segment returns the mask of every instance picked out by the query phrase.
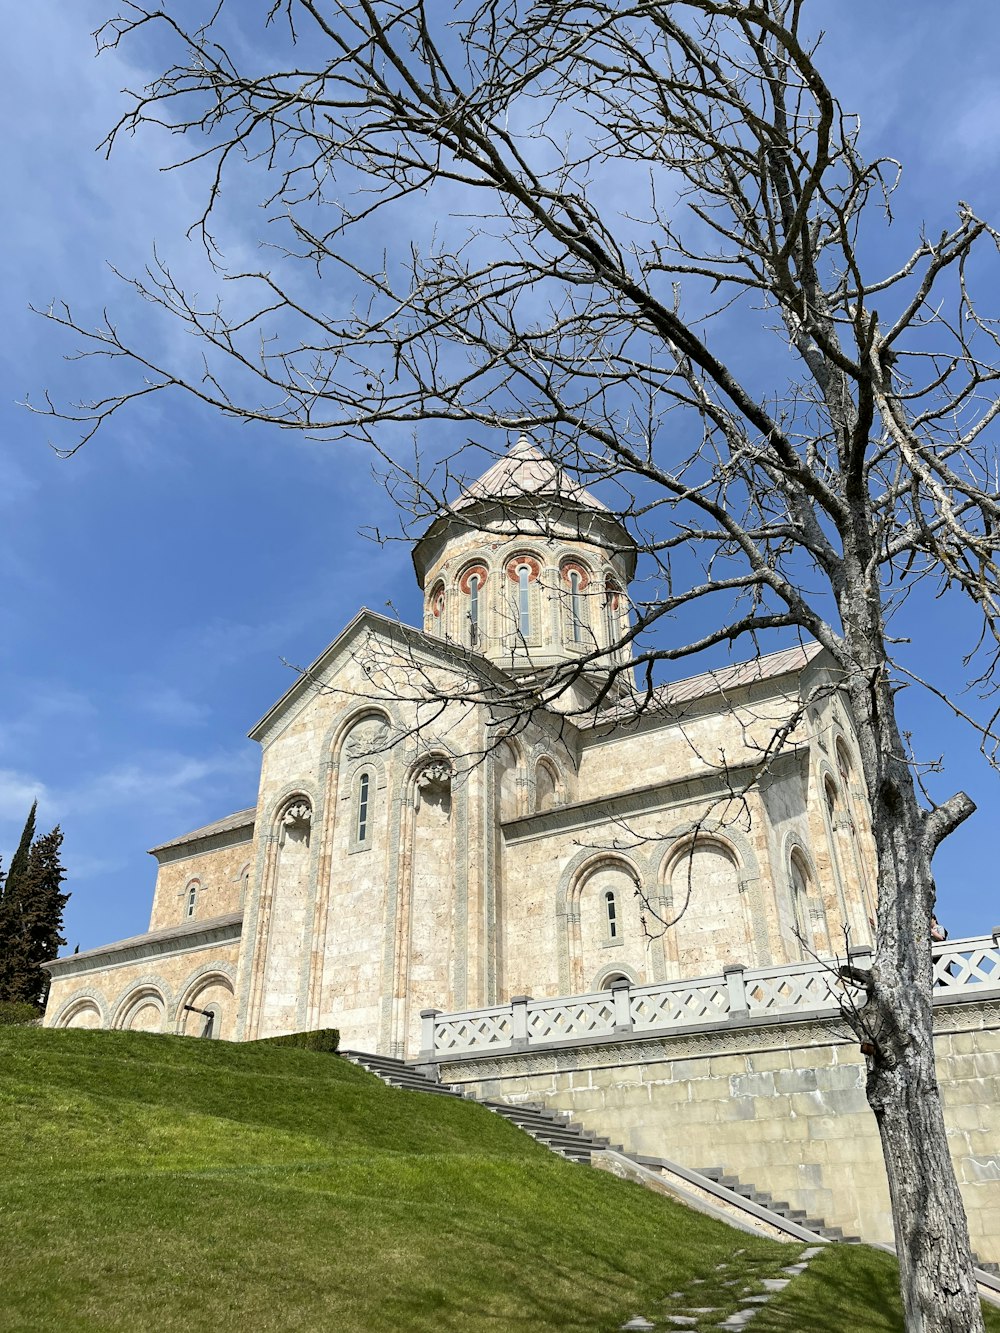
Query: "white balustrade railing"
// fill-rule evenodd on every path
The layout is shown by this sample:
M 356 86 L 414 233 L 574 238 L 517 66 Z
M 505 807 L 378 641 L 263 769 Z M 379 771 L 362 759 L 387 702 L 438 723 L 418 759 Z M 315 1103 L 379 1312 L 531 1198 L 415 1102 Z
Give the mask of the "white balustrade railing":
M 838 1012 L 846 993 L 858 1004 L 862 992 L 839 979 L 837 959 L 761 969 L 727 968 L 722 975 L 641 986 L 618 982 L 608 991 L 542 1000 L 520 995 L 505 1005 L 456 1013 L 423 1010 L 422 1059 L 430 1061 L 463 1055 L 509 1052 L 630 1034 L 663 1034 L 694 1027 L 712 1027 L 788 1015 Z M 935 1003 L 1000 996 L 1000 929 L 992 935 L 949 941 L 933 946 Z M 863 969 L 871 962 L 869 950 L 852 950 L 852 965 Z

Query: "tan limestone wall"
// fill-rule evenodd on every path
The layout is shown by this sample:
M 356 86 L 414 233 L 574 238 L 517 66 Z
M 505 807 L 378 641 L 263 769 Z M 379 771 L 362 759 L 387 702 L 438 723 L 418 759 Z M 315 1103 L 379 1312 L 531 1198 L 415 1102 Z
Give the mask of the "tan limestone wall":
M 237 840 L 231 835 L 194 845 L 191 849 L 181 848 L 162 853 L 157 876 L 149 928 L 153 931 L 225 915 L 241 908 L 245 881 L 243 876 L 251 862 L 253 850 L 253 828 L 249 827 Z M 187 916 L 188 890 L 195 881 L 197 885 L 194 916 Z
M 336 1026 L 345 1045 L 400 1054 L 418 1051 L 421 1006 L 457 1009 L 491 1002 L 485 987 L 485 785 L 482 762 L 485 717 L 465 704 L 423 708 L 406 699 L 440 668 L 434 661 L 382 640 L 361 641 L 330 662 L 316 688 L 265 733 L 258 807 L 257 848 L 245 918 L 240 1036 L 250 1037 L 306 1027 Z M 286 803 L 301 796 L 310 805 L 311 825 L 293 892 L 283 880 L 281 820 Z M 420 778 L 438 760 L 443 766 L 443 786 L 420 789 Z M 365 837 L 359 834 L 360 780 L 368 776 Z
M 44 1019 L 45 1027 L 113 1028 L 200 1036 L 206 1022 L 203 1016 L 183 1011 L 184 1003 L 216 1012 L 212 1035 L 232 1041 L 236 1034 L 235 981 L 239 942 L 233 941 L 105 966 L 99 965 L 53 979 Z
M 615 1046 L 587 1046 L 442 1066 L 442 1078 L 449 1083 L 471 1083 L 477 1093 L 514 1102 L 542 1101 L 632 1152 L 668 1158 L 693 1169 L 718 1166 L 795 1207 L 868 1241 L 893 1240 L 888 1194 L 877 1127 L 864 1095 L 865 1060 L 831 1023 L 815 1022 L 720 1030 L 695 1036 L 625 1042 Z M 1000 1004 L 952 1006 L 938 1011 L 937 1064 L 950 1145 L 968 1216 L 973 1247 L 982 1261 L 1000 1261 Z

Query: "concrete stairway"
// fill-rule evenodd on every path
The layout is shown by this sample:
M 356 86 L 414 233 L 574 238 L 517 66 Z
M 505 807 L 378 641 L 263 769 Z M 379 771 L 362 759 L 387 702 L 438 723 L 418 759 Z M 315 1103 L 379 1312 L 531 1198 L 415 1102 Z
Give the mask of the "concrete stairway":
M 841 1228 L 827 1225 L 822 1219 L 810 1218 L 804 1210 L 794 1209 L 786 1202 L 774 1201 L 770 1194 L 751 1185 L 743 1184 L 738 1177 L 726 1174 L 720 1167 L 700 1168 L 697 1174 L 762 1207 L 828 1240 L 860 1244 L 860 1237 L 845 1236 Z M 641 1162 L 648 1160 L 640 1157 Z
M 858 1243 L 856 1237 L 845 1237 L 839 1227 L 827 1226 L 822 1219 L 812 1218 L 751 1185 L 746 1185 L 717 1166 L 695 1171 L 664 1159 L 625 1153 L 622 1148 L 570 1121 L 568 1116 L 537 1103 L 514 1106 L 497 1100 L 475 1098 L 459 1087 L 445 1085 L 402 1060 L 366 1052 L 344 1051 L 342 1057 L 374 1074 L 392 1088 L 475 1101 L 520 1128 L 555 1153 L 569 1160 L 590 1164 L 594 1153 L 605 1153 L 627 1160 L 639 1169 L 671 1180 L 675 1186 L 691 1186 L 697 1194 L 714 1200 L 725 1212 L 744 1219 L 740 1225 L 766 1224 L 798 1239 L 820 1239 L 827 1242 Z M 976 1258 L 980 1295 L 1000 1306 L 1000 1283 L 997 1263 L 981 1264 Z
M 666 1160 L 626 1153 L 622 1147 L 590 1132 L 564 1114 L 535 1103 L 514 1105 L 496 1100 L 475 1098 L 456 1087 L 441 1084 L 402 1060 L 364 1052 L 344 1051 L 342 1057 L 374 1074 L 390 1087 L 475 1101 L 516 1126 L 562 1157 L 589 1165 L 594 1153 L 611 1152 L 660 1175 L 687 1183 L 731 1213 L 742 1215 L 749 1224 L 762 1223 L 802 1239 L 845 1240 L 839 1228 L 827 1227 L 821 1219 L 812 1219 L 784 1204 L 773 1205 L 766 1194 L 741 1184 L 735 1177 L 724 1176 L 720 1168 L 705 1172 L 693 1171 Z
M 578 1125 L 568 1123 L 563 1115 L 536 1104 L 515 1107 L 499 1101 L 485 1100 L 479 1103 L 514 1124 L 554 1152 L 568 1159 L 588 1163 L 592 1153 L 612 1146 L 609 1140 L 592 1135 Z M 440 1095 L 476 1100 L 459 1089 L 438 1083 L 401 1060 L 362 1052 L 344 1051 L 342 1056 L 379 1077 L 389 1086 Z

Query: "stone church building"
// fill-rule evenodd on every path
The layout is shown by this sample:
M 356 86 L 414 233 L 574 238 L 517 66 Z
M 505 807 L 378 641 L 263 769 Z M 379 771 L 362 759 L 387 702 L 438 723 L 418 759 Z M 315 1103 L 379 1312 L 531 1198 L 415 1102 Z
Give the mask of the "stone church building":
M 431 523 L 412 551 L 425 609 L 419 631 L 363 609 L 249 733 L 262 747 L 256 803 L 153 848 L 158 868 L 149 927 L 142 935 L 52 962 L 47 1026 L 136 1029 L 244 1040 L 301 1029 L 338 1027 L 345 1046 L 413 1057 L 420 1050 L 420 1010 L 470 1011 L 529 995 L 539 998 L 600 992 L 623 977 L 636 985 L 721 974 L 731 964 L 757 969 L 827 955 L 870 942 L 874 904 L 873 852 L 850 714 L 831 662 L 811 643 L 656 688 L 638 688 L 623 647 L 638 553 L 616 517 L 523 439 Z M 780 752 L 762 763 L 776 730 L 799 716 Z M 531 707 L 512 708 L 511 689 Z

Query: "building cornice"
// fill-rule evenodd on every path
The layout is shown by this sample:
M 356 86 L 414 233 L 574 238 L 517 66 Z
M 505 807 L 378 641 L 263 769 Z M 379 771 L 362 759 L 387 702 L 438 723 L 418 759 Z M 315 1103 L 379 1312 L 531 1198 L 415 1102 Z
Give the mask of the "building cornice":
M 759 761 L 729 764 L 725 771 L 714 770 L 659 782 L 617 793 L 566 804 L 503 822 L 501 826 L 507 841 L 542 836 L 650 811 L 663 809 L 743 786 L 750 782 L 756 785 L 755 771 L 761 767 Z M 768 763 L 768 773 L 784 771 L 806 761 L 809 753 L 807 746 L 791 747 Z
M 243 912 L 239 911 L 203 921 L 191 922 L 129 938 L 92 950 L 48 961 L 42 965 L 54 979 L 60 980 L 101 970 L 239 941 L 242 933 Z

